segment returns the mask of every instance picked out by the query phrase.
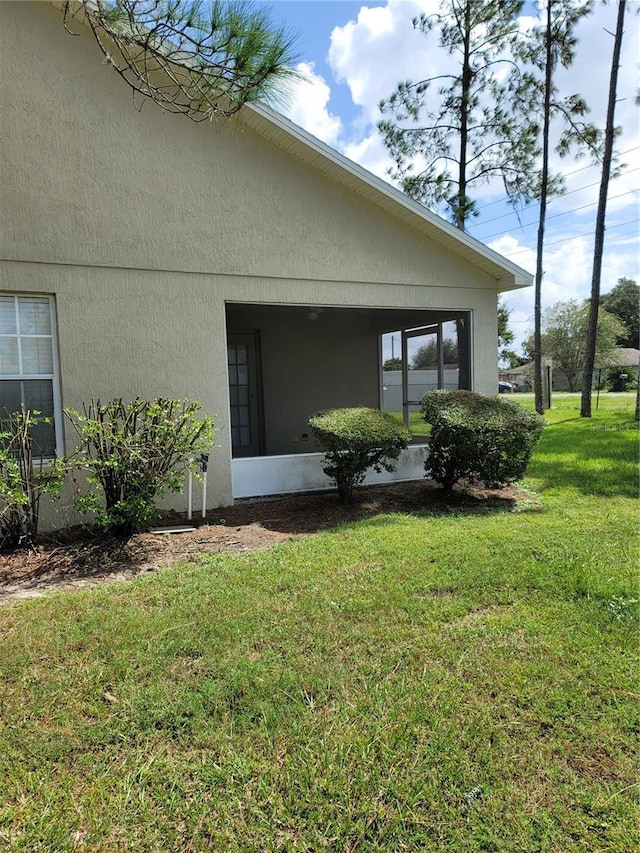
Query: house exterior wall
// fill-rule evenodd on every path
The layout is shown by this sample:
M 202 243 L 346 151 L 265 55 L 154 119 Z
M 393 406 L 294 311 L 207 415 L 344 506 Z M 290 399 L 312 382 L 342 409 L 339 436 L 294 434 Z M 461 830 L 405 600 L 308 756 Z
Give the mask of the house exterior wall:
M 495 287 L 491 280 L 436 245 L 427 246 L 419 236 L 247 130 L 239 121 L 194 124 L 183 117 L 164 114 L 149 101 L 137 113 L 128 86 L 110 69 L 85 31 L 74 38 L 65 32 L 59 12 L 36 2 L 0 3 L 2 28 L 3 125 L 11 130 L 3 144 L 3 188 L 8 201 L 9 257 L 95 266 L 251 275 L 261 278 L 270 295 L 284 278 L 445 286 L 449 289 Z
M 39 2 L 0 3 L 0 52 L 2 135 L 0 146 L 3 233 L 0 249 L 0 291 L 55 294 L 62 405 L 78 407 L 92 398 L 172 396 L 197 398 L 223 427 L 210 469 L 209 506 L 231 501 L 225 303 L 470 310 L 473 318 L 474 388 L 494 394 L 496 377 L 496 283 L 490 277 L 423 238 L 244 127 L 241 121 L 195 125 L 184 117 L 165 115 L 150 102 L 137 112 L 127 85 L 109 68 L 81 26 L 75 38 L 65 33 L 60 12 Z M 68 449 L 74 436 L 66 434 Z

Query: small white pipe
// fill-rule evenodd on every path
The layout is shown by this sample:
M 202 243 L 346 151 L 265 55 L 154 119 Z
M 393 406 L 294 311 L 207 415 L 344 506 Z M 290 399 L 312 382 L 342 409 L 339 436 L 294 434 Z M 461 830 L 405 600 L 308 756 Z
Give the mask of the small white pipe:
M 206 508 L 207 486 L 207 471 L 205 470 L 203 474 L 203 483 L 202 506 L 202 518 L 206 518 Z
M 187 516 L 188 520 L 192 520 L 192 482 L 193 478 L 191 468 L 188 471 L 188 505 Z

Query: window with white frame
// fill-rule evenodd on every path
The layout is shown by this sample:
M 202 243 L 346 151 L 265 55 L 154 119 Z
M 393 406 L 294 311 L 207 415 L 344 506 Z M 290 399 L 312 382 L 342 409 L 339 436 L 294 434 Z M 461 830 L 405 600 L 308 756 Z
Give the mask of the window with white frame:
M 59 402 L 53 297 L 45 296 L 9 294 L 0 294 L 0 421 L 4 420 L 7 415 L 20 410 L 21 404 L 26 409 L 39 412 L 42 420 L 33 430 L 34 454 L 48 458 L 55 456 L 60 432 L 60 407 Z

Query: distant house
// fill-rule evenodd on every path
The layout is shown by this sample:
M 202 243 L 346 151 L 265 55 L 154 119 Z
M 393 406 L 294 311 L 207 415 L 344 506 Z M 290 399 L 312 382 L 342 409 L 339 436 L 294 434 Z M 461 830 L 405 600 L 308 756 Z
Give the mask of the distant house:
M 619 348 L 615 357 L 616 366 L 625 367 L 632 367 L 637 379 L 640 375 L 640 350 L 633 348 Z
M 74 439 L 63 423 L 62 409 L 97 399 L 167 396 L 199 399 L 205 411 L 216 415 L 219 431 L 209 470 L 208 507 L 223 505 L 235 498 L 317 488 L 326 483 L 306 422 L 311 413 L 324 407 L 383 404 L 382 358 L 385 336 L 394 335 L 406 353 L 422 341 L 435 341 L 440 353 L 433 382 L 445 386 L 442 340 L 454 336 L 460 358 L 455 370 L 457 385 L 496 394 L 497 294 L 532 283 L 530 275 L 267 108 L 249 105 L 229 122 L 195 124 L 183 117 L 165 114 L 150 101 L 136 110 L 129 89 L 105 62 L 87 29 L 74 19 L 76 38 L 65 32 L 59 3 L 0 3 L 3 237 L 0 246 L 0 407 L 11 410 L 22 402 L 54 417 L 50 448 L 71 449 Z M 409 448 L 396 476 L 422 476 L 423 447 Z M 400 403 L 406 419 L 415 407 L 405 369 Z
M 534 367 L 533 362 L 514 368 L 505 369 L 499 371 L 498 377 L 500 381 L 508 382 L 512 387 L 515 392 L 530 392 L 533 388 L 533 383 Z
M 614 355 L 604 363 L 596 363 L 593 375 L 594 388 L 600 379 L 616 368 L 632 368 L 636 382 L 640 376 L 640 350 L 629 348 L 619 348 Z M 531 362 L 516 368 L 501 370 L 498 377 L 511 383 L 516 391 L 533 391 L 534 369 L 534 364 Z M 566 375 L 562 369 L 554 365 L 552 375 L 552 391 L 567 391 L 569 387 Z M 552 363 L 551 359 L 547 360 Z

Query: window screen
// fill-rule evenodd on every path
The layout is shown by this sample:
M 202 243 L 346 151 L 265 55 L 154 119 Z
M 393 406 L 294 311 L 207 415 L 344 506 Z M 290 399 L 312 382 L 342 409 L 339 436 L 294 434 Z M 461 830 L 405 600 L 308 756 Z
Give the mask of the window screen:
M 48 457 L 55 456 L 56 444 L 55 409 L 54 399 L 56 395 L 55 347 L 53 321 L 53 299 L 47 296 L 0 294 L 0 422 L 12 413 L 20 410 L 21 405 L 30 410 L 39 412 L 43 420 L 34 428 L 34 455 Z

